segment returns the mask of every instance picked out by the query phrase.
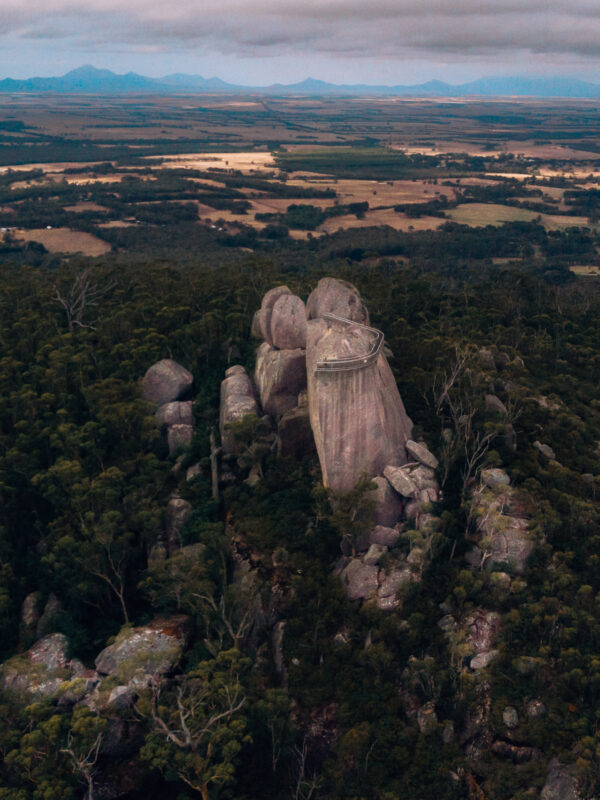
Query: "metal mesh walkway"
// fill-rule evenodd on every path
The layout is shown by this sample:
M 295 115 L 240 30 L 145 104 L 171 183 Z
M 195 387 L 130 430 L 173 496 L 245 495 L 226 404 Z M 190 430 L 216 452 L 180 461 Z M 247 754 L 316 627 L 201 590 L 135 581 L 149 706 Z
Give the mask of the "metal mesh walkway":
M 322 319 L 335 321 L 343 324 L 349 327 L 356 327 L 375 334 L 375 339 L 372 348 L 365 355 L 316 362 L 315 369 L 316 373 L 329 372 L 335 372 L 352 371 L 364 368 L 374 363 L 377 359 L 384 342 L 384 334 L 378 330 L 330 313 L 323 313 Z

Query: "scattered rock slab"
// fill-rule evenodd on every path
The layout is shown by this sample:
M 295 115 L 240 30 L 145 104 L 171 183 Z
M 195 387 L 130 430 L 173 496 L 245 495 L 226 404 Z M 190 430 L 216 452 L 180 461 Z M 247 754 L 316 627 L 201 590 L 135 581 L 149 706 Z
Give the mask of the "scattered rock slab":
M 481 475 L 481 479 L 484 484 L 490 488 L 495 488 L 499 486 L 506 486 L 510 484 L 510 479 L 506 472 L 497 468 L 491 468 L 489 469 L 482 470 Z
M 536 440 L 533 446 L 545 457 L 551 460 L 555 460 L 556 456 L 554 450 L 548 445 Z
M 193 480 L 201 474 L 200 464 L 197 463 L 190 466 L 186 471 L 186 481 L 189 482 Z
M 411 498 L 417 492 L 417 487 L 410 475 L 410 469 L 407 467 L 398 467 L 387 465 L 383 472 L 384 476 L 389 482 L 395 491 L 402 496 L 406 498 Z
M 388 551 L 387 546 L 379 544 L 371 544 L 367 552 L 363 558 L 363 562 L 368 565 L 376 565 L 380 560 Z
M 433 489 L 437 491 L 439 485 L 436 479 L 434 470 L 431 468 L 424 465 L 420 465 L 415 468 L 411 468 L 410 475 L 412 481 L 420 491 L 428 489 Z
M 37 625 L 40 617 L 40 605 L 41 595 L 38 591 L 28 594 L 23 602 L 21 610 L 21 625 L 24 630 L 31 633 L 35 631 Z
M 507 485 L 498 485 L 493 491 L 483 485 L 473 493 L 478 515 L 477 525 L 478 533 L 478 544 L 480 551 L 479 567 L 485 554 L 485 565 L 487 569 L 500 568 L 504 571 L 509 571 L 514 574 L 523 574 L 527 561 L 535 547 L 535 541 L 528 529 L 530 524 L 524 515 L 523 504 L 515 490 Z
M 68 657 L 68 639 L 61 633 L 53 633 L 42 638 L 23 654 L 11 658 L 0 667 L 0 689 L 39 698 L 44 697 L 52 698 L 58 696 L 67 681 L 71 684 L 77 678 L 78 687 L 72 687 L 73 703 L 97 682 L 92 671 L 86 670 L 80 661 Z
M 379 577 L 380 583 L 378 591 L 377 605 L 380 610 L 391 610 L 395 608 L 400 604 L 398 598 L 398 593 L 401 587 L 414 582 L 414 577 L 410 570 L 406 567 L 395 569 L 386 574 L 382 571 Z
M 470 662 L 470 668 L 475 671 L 482 669 L 487 668 L 491 662 L 495 659 L 499 652 L 499 650 L 492 650 L 480 653 L 473 657 Z
M 541 792 L 540 800 L 581 800 L 581 795 L 577 788 L 576 782 L 574 778 L 560 762 L 555 758 L 549 762 L 546 782 Z
M 134 688 L 127 685 L 119 685 L 110 692 L 107 702 L 107 706 L 119 709 L 125 709 L 132 706 L 136 698 L 136 693 Z
M 464 622 L 469 632 L 469 638 L 477 654 L 491 650 L 496 641 L 500 629 L 501 621 L 501 617 L 499 613 L 485 609 L 477 609 L 471 612 L 465 617 Z
M 384 545 L 389 548 L 393 547 L 397 543 L 401 533 L 395 528 L 386 527 L 381 525 L 378 525 L 371 531 L 369 539 L 370 544 L 375 544 Z
M 378 588 L 378 568 L 373 565 L 368 565 L 359 559 L 353 559 L 347 565 L 342 573 L 342 582 L 346 590 L 348 598 L 352 600 L 365 599 L 376 592 Z
M 419 443 L 409 439 L 406 441 L 405 446 L 408 454 L 425 466 L 435 470 L 439 464 L 438 460 L 423 443 Z

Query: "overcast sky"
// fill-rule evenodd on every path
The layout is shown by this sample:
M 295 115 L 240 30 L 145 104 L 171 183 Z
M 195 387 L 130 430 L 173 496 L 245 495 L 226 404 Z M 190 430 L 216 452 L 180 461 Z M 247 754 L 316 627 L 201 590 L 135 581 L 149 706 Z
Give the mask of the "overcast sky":
M 337 82 L 410 83 L 436 78 L 455 83 L 487 75 L 572 75 L 600 81 L 600 0 L 159 0 L 0 0 L 0 77 L 54 76 L 86 63 L 123 72 L 131 70 L 154 76 L 175 72 L 195 73 L 250 85 L 297 81 L 309 76 Z

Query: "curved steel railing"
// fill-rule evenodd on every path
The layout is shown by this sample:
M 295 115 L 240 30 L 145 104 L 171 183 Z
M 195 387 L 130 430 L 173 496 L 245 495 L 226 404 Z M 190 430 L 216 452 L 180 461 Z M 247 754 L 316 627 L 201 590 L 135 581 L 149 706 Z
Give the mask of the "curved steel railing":
M 315 369 L 316 372 L 327 372 L 350 371 L 362 369 L 374 363 L 377 359 L 384 342 L 384 335 L 381 331 L 339 316 L 329 313 L 323 313 L 322 318 L 328 320 L 333 320 L 341 323 L 349 327 L 354 326 L 375 334 L 375 339 L 372 347 L 367 354 L 363 355 L 316 362 Z

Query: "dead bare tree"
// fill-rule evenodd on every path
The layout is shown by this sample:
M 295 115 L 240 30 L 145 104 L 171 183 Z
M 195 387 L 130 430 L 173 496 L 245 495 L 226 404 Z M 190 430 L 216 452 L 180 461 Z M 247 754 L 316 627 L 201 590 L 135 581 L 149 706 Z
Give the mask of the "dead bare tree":
M 433 403 L 442 425 L 442 444 L 440 461 L 442 472 L 442 487 L 446 482 L 452 467 L 459 459 L 461 463 L 462 490 L 461 495 L 463 499 L 472 480 L 499 433 L 497 426 L 477 424 L 476 418 L 483 405 L 482 388 L 479 384 L 479 370 L 476 363 L 476 354 L 473 348 L 457 348 L 454 361 L 446 371 L 435 376 L 432 388 Z M 511 424 L 518 418 L 518 411 L 514 403 L 509 403 L 503 421 L 505 425 Z
M 219 481 L 218 458 L 219 454 L 222 452 L 222 448 L 217 447 L 215 431 L 211 428 L 210 435 L 210 454 L 212 499 L 218 502 L 219 500 Z
M 91 282 L 91 267 L 86 267 L 76 277 L 66 292 L 56 287 L 55 292 L 55 299 L 63 309 L 66 315 L 69 332 L 73 332 L 78 328 L 83 328 L 95 330 L 95 326 L 88 322 L 84 322 L 84 315 L 91 307 L 95 307 L 117 284 L 115 280 L 101 285 Z
M 200 794 L 204 800 L 209 800 L 211 785 L 219 785 L 229 782 L 232 772 L 231 755 L 227 743 L 243 737 L 244 724 L 232 727 L 232 719 L 238 718 L 247 698 L 234 668 L 223 673 L 214 675 L 212 665 L 199 665 L 193 675 L 189 674 L 179 679 L 179 684 L 173 693 L 169 689 L 171 682 L 160 676 L 154 676 L 150 688 L 149 705 L 137 706 L 138 715 L 151 720 L 152 728 L 159 737 L 157 752 L 162 752 L 166 743 L 182 753 L 184 757 L 175 759 L 173 764 L 180 779 L 189 787 Z
M 87 787 L 85 800 L 94 800 L 94 780 L 95 770 L 98 759 L 103 737 L 101 732 L 99 733 L 87 752 L 76 752 L 73 745 L 73 736 L 70 732 L 67 739 L 67 747 L 60 750 L 69 756 L 71 767 L 73 771 Z
M 204 643 L 211 654 L 215 655 L 227 646 L 239 650 L 242 642 L 253 626 L 259 601 L 258 584 L 254 576 L 248 575 L 237 585 L 226 585 L 226 573 L 223 573 L 223 587 L 219 600 L 209 594 L 193 594 L 200 601 L 205 622 L 206 634 Z
M 294 746 L 294 751 L 297 759 L 298 767 L 297 781 L 292 794 L 293 800 L 311 800 L 317 793 L 321 785 L 321 781 L 315 773 L 308 774 L 307 763 L 310 749 L 308 736 L 305 733 L 301 747 Z

